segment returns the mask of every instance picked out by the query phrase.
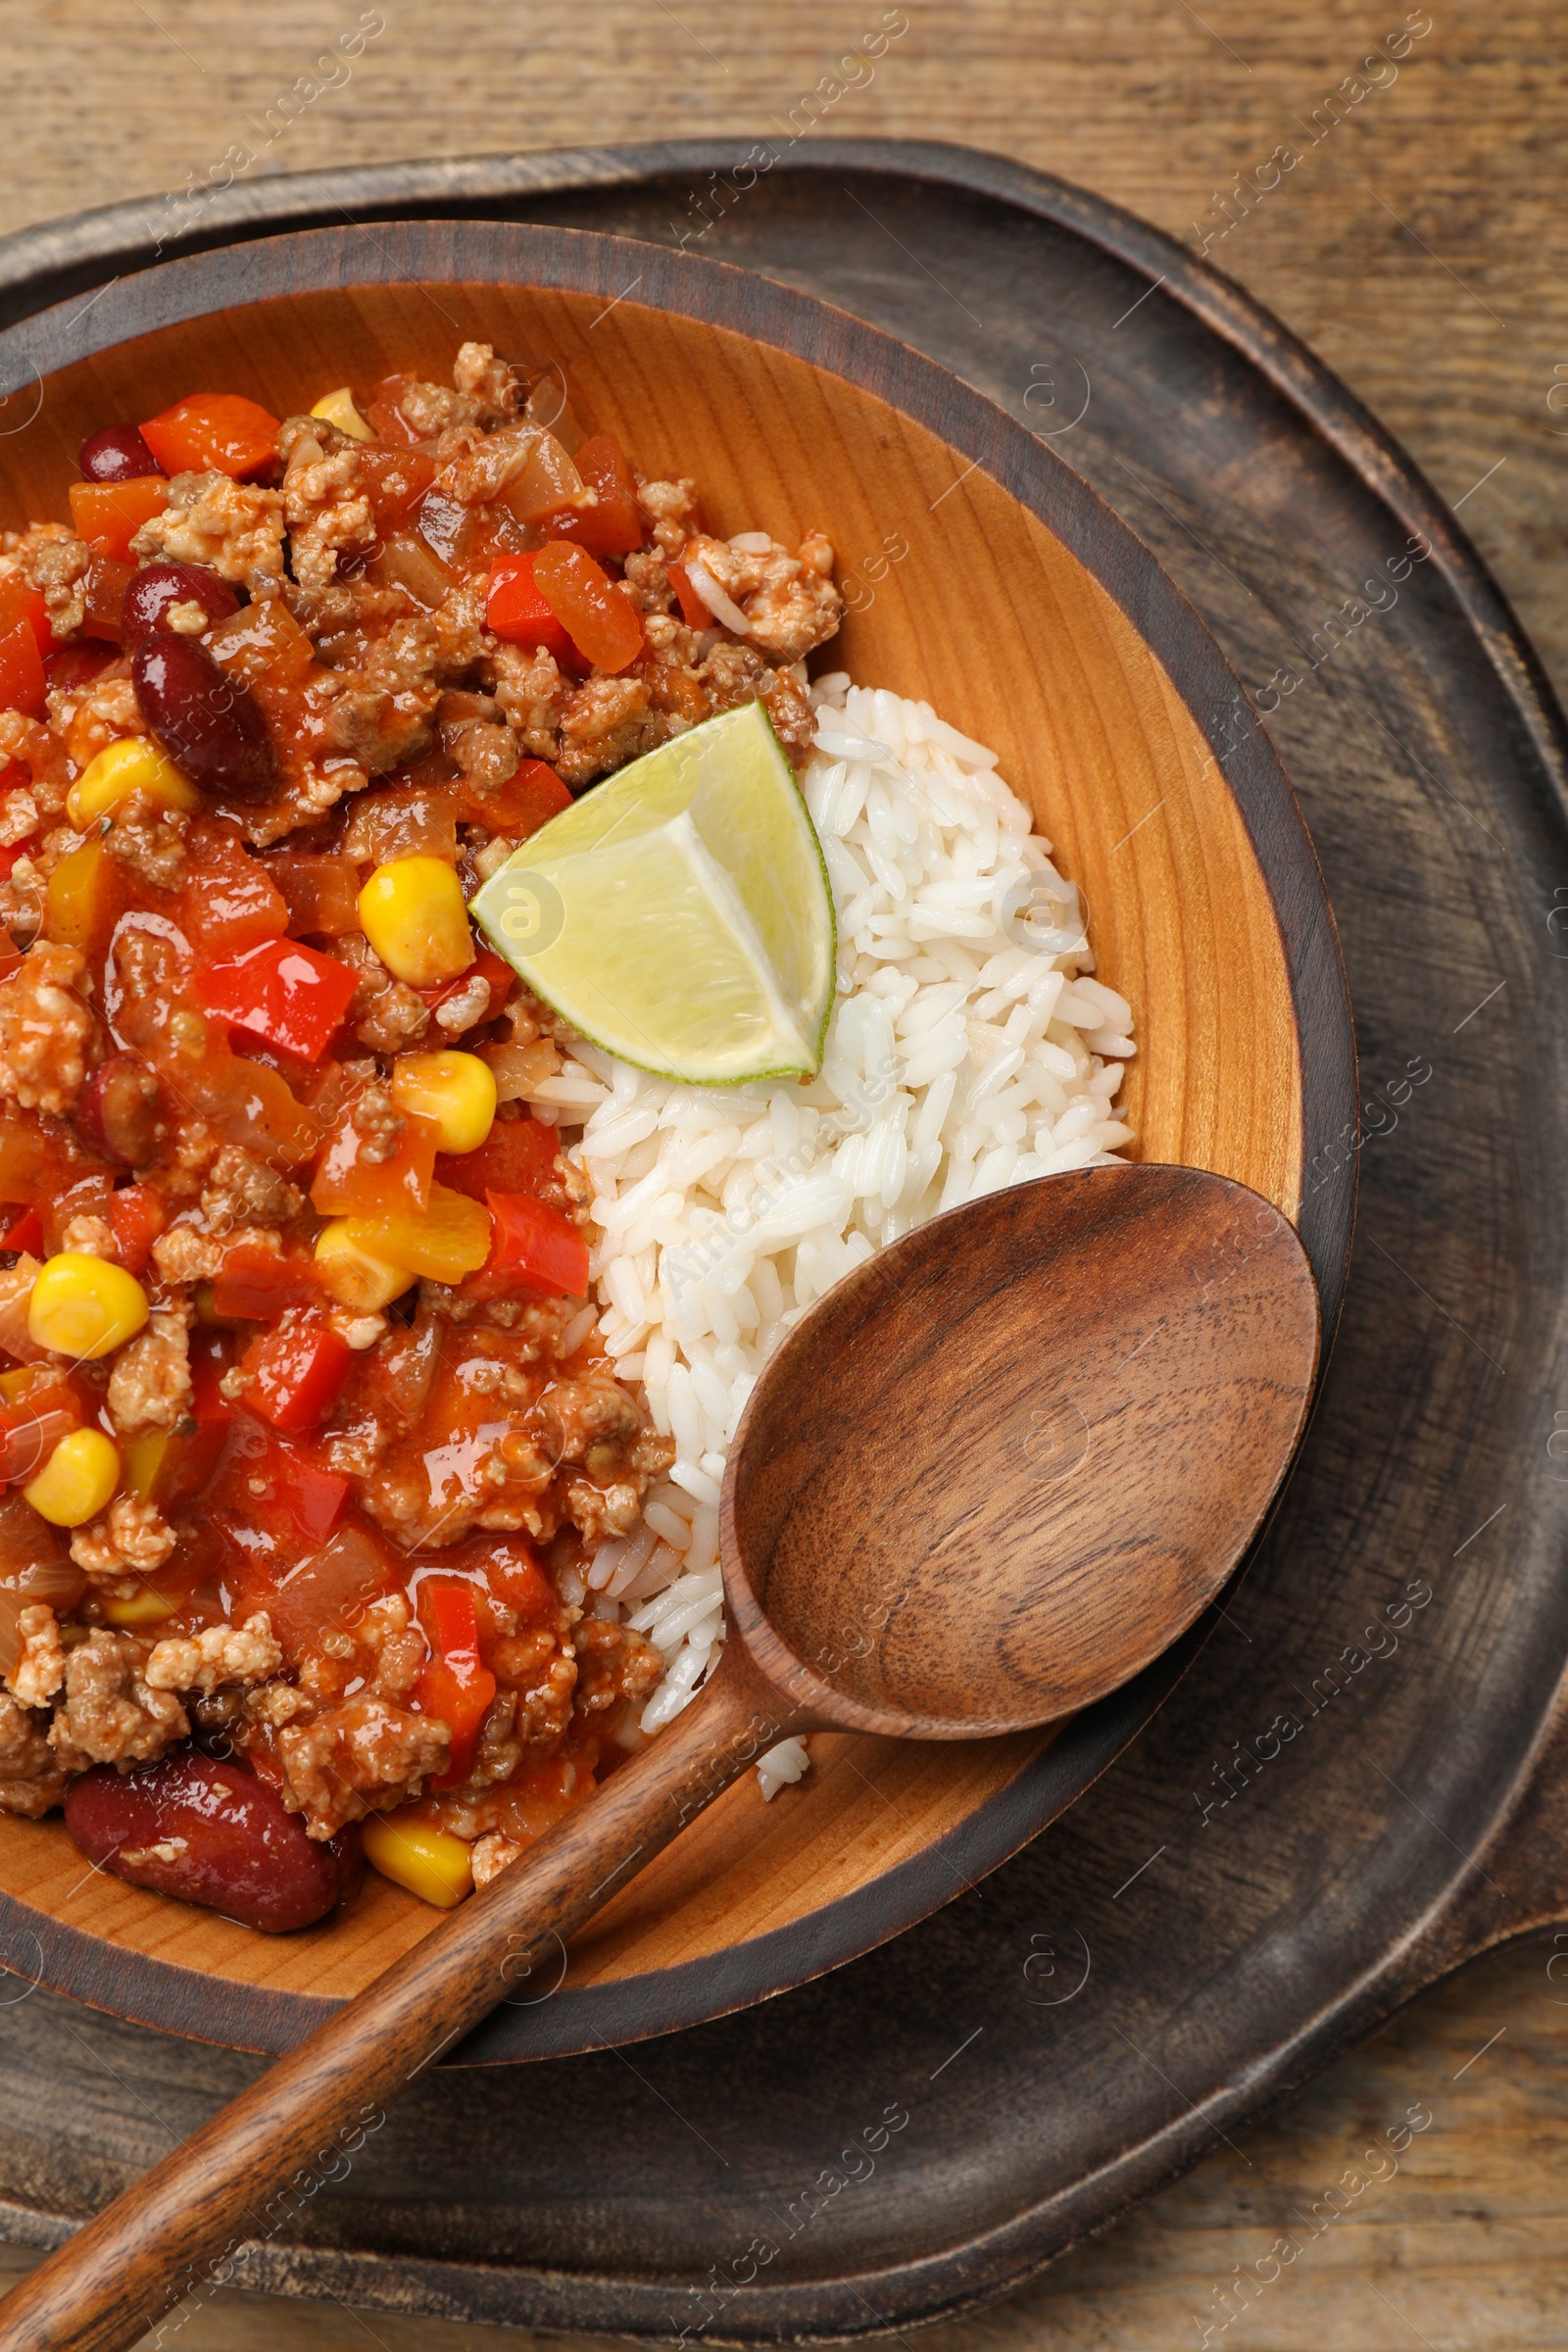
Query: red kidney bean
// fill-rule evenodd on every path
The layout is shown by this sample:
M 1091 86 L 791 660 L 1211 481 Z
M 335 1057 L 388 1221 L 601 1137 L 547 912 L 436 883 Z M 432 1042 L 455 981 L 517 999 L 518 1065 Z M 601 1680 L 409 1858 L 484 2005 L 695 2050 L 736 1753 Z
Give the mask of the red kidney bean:
M 106 642 L 89 640 L 60 647 L 44 657 L 43 664 L 46 689 L 78 691 L 88 685 L 116 657 L 115 648 Z
M 127 1167 L 150 1164 L 165 1130 L 161 1114 L 160 1084 L 156 1073 L 136 1054 L 119 1053 L 109 1055 L 90 1076 L 75 1105 L 74 1122 L 83 1139 L 106 1158 Z
M 195 783 L 245 803 L 272 798 L 277 788 L 276 761 L 265 717 L 244 682 L 227 676 L 198 639 L 159 630 L 139 647 L 132 660 L 132 680 L 138 706 L 148 728 L 166 754 Z
M 240 601 L 233 587 L 208 566 L 172 562 L 158 562 L 136 570 L 125 589 L 121 613 L 122 639 L 126 649 L 134 649 L 167 625 L 166 615 L 171 605 L 195 602 L 214 623 L 240 611 Z
M 122 1774 L 113 1766 L 95 1767 L 71 1784 L 64 1802 L 67 1831 L 89 1860 L 135 1885 L 219 1910 L 263 1933 L 280 1933 L 312 1925 L 356 1888 L 361 1871 L 358 1831 L 344 1831 L 328 1842 L 309 1838 L 300 1816 L 287 1812 L 277 1791 L 243 1765 L 181 1746 L 155 1763 Z
M 91 482 L 116 482 L 160 475 L 163 471 L 136 426 L 124 424 L 105 427 L 86 438 L 80 446 L 79 461 L 83 476 Z

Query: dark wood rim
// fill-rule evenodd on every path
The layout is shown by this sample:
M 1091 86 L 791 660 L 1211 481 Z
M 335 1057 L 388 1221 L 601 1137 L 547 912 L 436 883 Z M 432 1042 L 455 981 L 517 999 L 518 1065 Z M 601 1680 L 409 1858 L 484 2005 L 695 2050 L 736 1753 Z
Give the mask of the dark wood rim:
M 1301 1048 L 1303 1169 L 1356 1119 L 1356 1067 L 1348 990 L 1328 897 L 1309 837 L 1274 749 L 1260 726 L 1237 745 L 1222 744 L 1201 714 L 1231 707 L 1242 686 L 1199 614 L 1129 527 L 1053 450 L 937 364 L 840 309 L 726 264 L 592 232 L 494 222 L 416 220 L 379 228 L 305 229 L 264 239 L 257 255 L 287 259 L 289 283 L 299 290 L 420 279 L 532 283 L 617 298 L 637 279 L 636 299 L 779 346 L 893 403 L 993 476 L 1062 540 L 1115 600 L 1161 661 L 1213 752 L 1241 813 L 1277 912 Z M 1167 1656 L 1071 1727 L 1012 1783 L 927 1851 L 805 1920 L 710 1957 L 494 2015 L 461 2049 L 464 2064 L 557 2056 L 693 2026 L 809 1980 L 898 1934 L 1004 1861 L 1089 1786 L 1151 1716 L 1206 1638 L 1211 1613 Z M 138 2024 L 258 2051 L 287 2048 L 337 2003 L 223 1982 L 144 1956 L 45 1919 L 15 1897 L 0 1896 L 0 1919 L 43 1936 L 45 1984 Z M 234 306 L 231 258 L 215 251 L 114 281 L 89 307 L 68 301 L 0 334 L 0 390 L 96 354 L 123 339 Z M 1298 1223 L 1320 1288 L 1326 1342 L 1339 1316 L 1351 1243 L 1353 1191 L 1306 1190 Z

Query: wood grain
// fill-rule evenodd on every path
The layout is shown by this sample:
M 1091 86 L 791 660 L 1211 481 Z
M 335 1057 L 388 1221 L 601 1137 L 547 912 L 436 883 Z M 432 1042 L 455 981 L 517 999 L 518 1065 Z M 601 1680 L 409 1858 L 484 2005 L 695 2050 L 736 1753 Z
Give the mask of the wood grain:
M 1566 332 L 1561 300 L 1568 237 L 1553 160 L 1568 124 L 1559 15 L 1543 0 L 1502 0 L 1484 11 L 1437 7 L 1437 30 L 1391 90 L 1367 103 L 1213 254 L 1318 347 L 1454 499 L 1506 460 L 1462 511 L 1560 684 L 1568 684 L 1568 618 L 1558 527 L 1566 418 L 1545 408 Z M 1237 2138 L 1279 2194 L 1312 2186 L 1362 2127 L 1456 2069 L 1504 2023 L 1509 2034 L 1457 2088 L 1486 2087 L 1454 2142 L 1458 2161 L 1405 2174 L 1405 2206 L 1348 2227 L 1327 2268 L 1304 2269 L 1223 2340 L 1241 2352 L 1378 2352 L 1418 2339 L 1372 2295 L 1375 2282 L 1443 2352 L 1528 2352 L 1563 2341 L 1566 2008 L 1546 2008 L 1544 1948 L 1486 1959 L 1421 2000 L 1372 2048 L 1338 2065 L 1274 2124 Z M 1192 12 L 1151 0 L 1042 10 L 1023 0 L 915 0 L 912 32 L 827 121 L 826 132 L 956 138 L 1015 155 L 1113 196 L 1183 236 L 1239 168 L 1253 168 L 1402 12 L 1329 0 L 1229 0 Z M 502 14 L 473 0 L 413 0 L 339 91 L 309 110 L 256 167 L 288 170 L 415 154 L 774 129 L 772 121 L 876 15 L 815 0 L 766 14 L 719 0 L 681 24 L 636 0 L 566 14 L 528 0 Z M 153 23 L 115 0 L 53 0 L 13 49 L 5 216 L 8 226 L 183 183 L 221 155 L 245 117 L 293 81 L 338 21 L 308 0 L 242 12 L 233 0 L 162 0 Z M 1051 2344 L 1065 2352 L 1165 2352 L 1192 2332 L 1190 2302 L 1256 2249 L 1257 2178 L 1221 2148 L 1208 2163 L 1026 2294 L 939 2332 L 942 2352 Z M 502 2330 L 226 2294 L 193 2316 L 179 2341 L 193 2352 L 365 2345 L 367 2328 L 395 2352 L 519 2351 L 541 2339 Z

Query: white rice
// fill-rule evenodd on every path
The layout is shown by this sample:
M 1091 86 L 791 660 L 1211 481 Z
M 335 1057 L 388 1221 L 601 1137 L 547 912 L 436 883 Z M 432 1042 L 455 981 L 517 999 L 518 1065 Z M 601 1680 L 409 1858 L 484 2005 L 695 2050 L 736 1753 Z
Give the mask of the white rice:
M 715 1663 L 725 1635 L 716 1535 L 726 1450 L 760 1369 L 789 1326 L 851 1268 L 929 1215 L 1011 1184 L 1106 1160 L 1133 1136 L 1112 1107 L 1132 1045 L 1128 1003 L 1096 979 L 1075 887 L 1058 875 L 1025 807 L 996 775 L 997 756 L 948 727 L 925 704 L 856 686 L 837 672 L 812 688 L 818 729 L 801 781 L 826 858 L 839 925 L 838 993 L 819 1077 L 719 1091 L 654 1078 L 587 1045 L 576 1048 L 539 1104 L 581 1138 L 568 1146 L 590 1176 L 599 1236 L 591 1264 L 604 1343 L 623 1378 L 641 1384 L 658 1430 L 676 1439 L 677 1461 L 650 1494 L 640 1530 L 595 1553 L 581 1600 L 646 1634 L 666 1653 L 667 1671 L 640 1718 L 643 1732 L 657 1732 L 687 1704 Z M 801 1777 L 808 1760 L 802 1740 L 787 1740 L 760 1760 L 763 1795 Z

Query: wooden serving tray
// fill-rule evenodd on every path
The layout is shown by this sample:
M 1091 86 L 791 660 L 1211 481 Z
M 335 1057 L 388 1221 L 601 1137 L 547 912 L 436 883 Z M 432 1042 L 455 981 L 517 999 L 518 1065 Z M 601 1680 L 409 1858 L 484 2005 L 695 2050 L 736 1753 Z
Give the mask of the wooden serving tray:
M 1362 1225 L 1337 1351 L 1297 1479 L 1217 1633 L 1134 1747 L 1059 1821 L 991 1879 L 882 1949 L 759 2008 L 632 2050 L 426 2077 L 305 2224 L 258 2251 L 247 2283 L 538 2328 L 778 2342 L 906 2326 L 994 2295 L 1115 2214 L 1377 2023 L 1420 1984 L 1488 1943 L 1568 1914 L 1568 1877 L 1550 1830 L 1563 1751 L 1565 1467 L 1553 1457 L 1568 1186 L 1565 963 L 1552 894 L 1568 877 L 1563 720 L 1503 601 L 1427 483 L 1333 378 L 1241 293 L 1157 232 L 1060 183 L 959 151 L 834 143 L 795 150 L 761 172 L 746 145 L 420 166 L 243 189 L 213 213 L 210 242 L 329 220 L 488 214 L 677 241 L 713 218 L 699 247 L 838 300 L 964 375 L 1064 454 L 1158 552 L 1251 687 L 1302 800 L 1337 911 L 1359 1027 L 1364 1116 L 1313 1152 L 1307 1197 L 1344 1205 L 1358 1157 Z M 0 2173 L 17 2235 L 50 2242 L 255 2072 L 256 2062 L 98 2019 L 28 1984 L 47 1965 L 14 1937 Z M 149 260 L 149 236 L 130 208 L 13 241 L 0 269 L 16 316 Z M 1210 717 L 1244 737 L 1255 716 L 1246 706 Z

